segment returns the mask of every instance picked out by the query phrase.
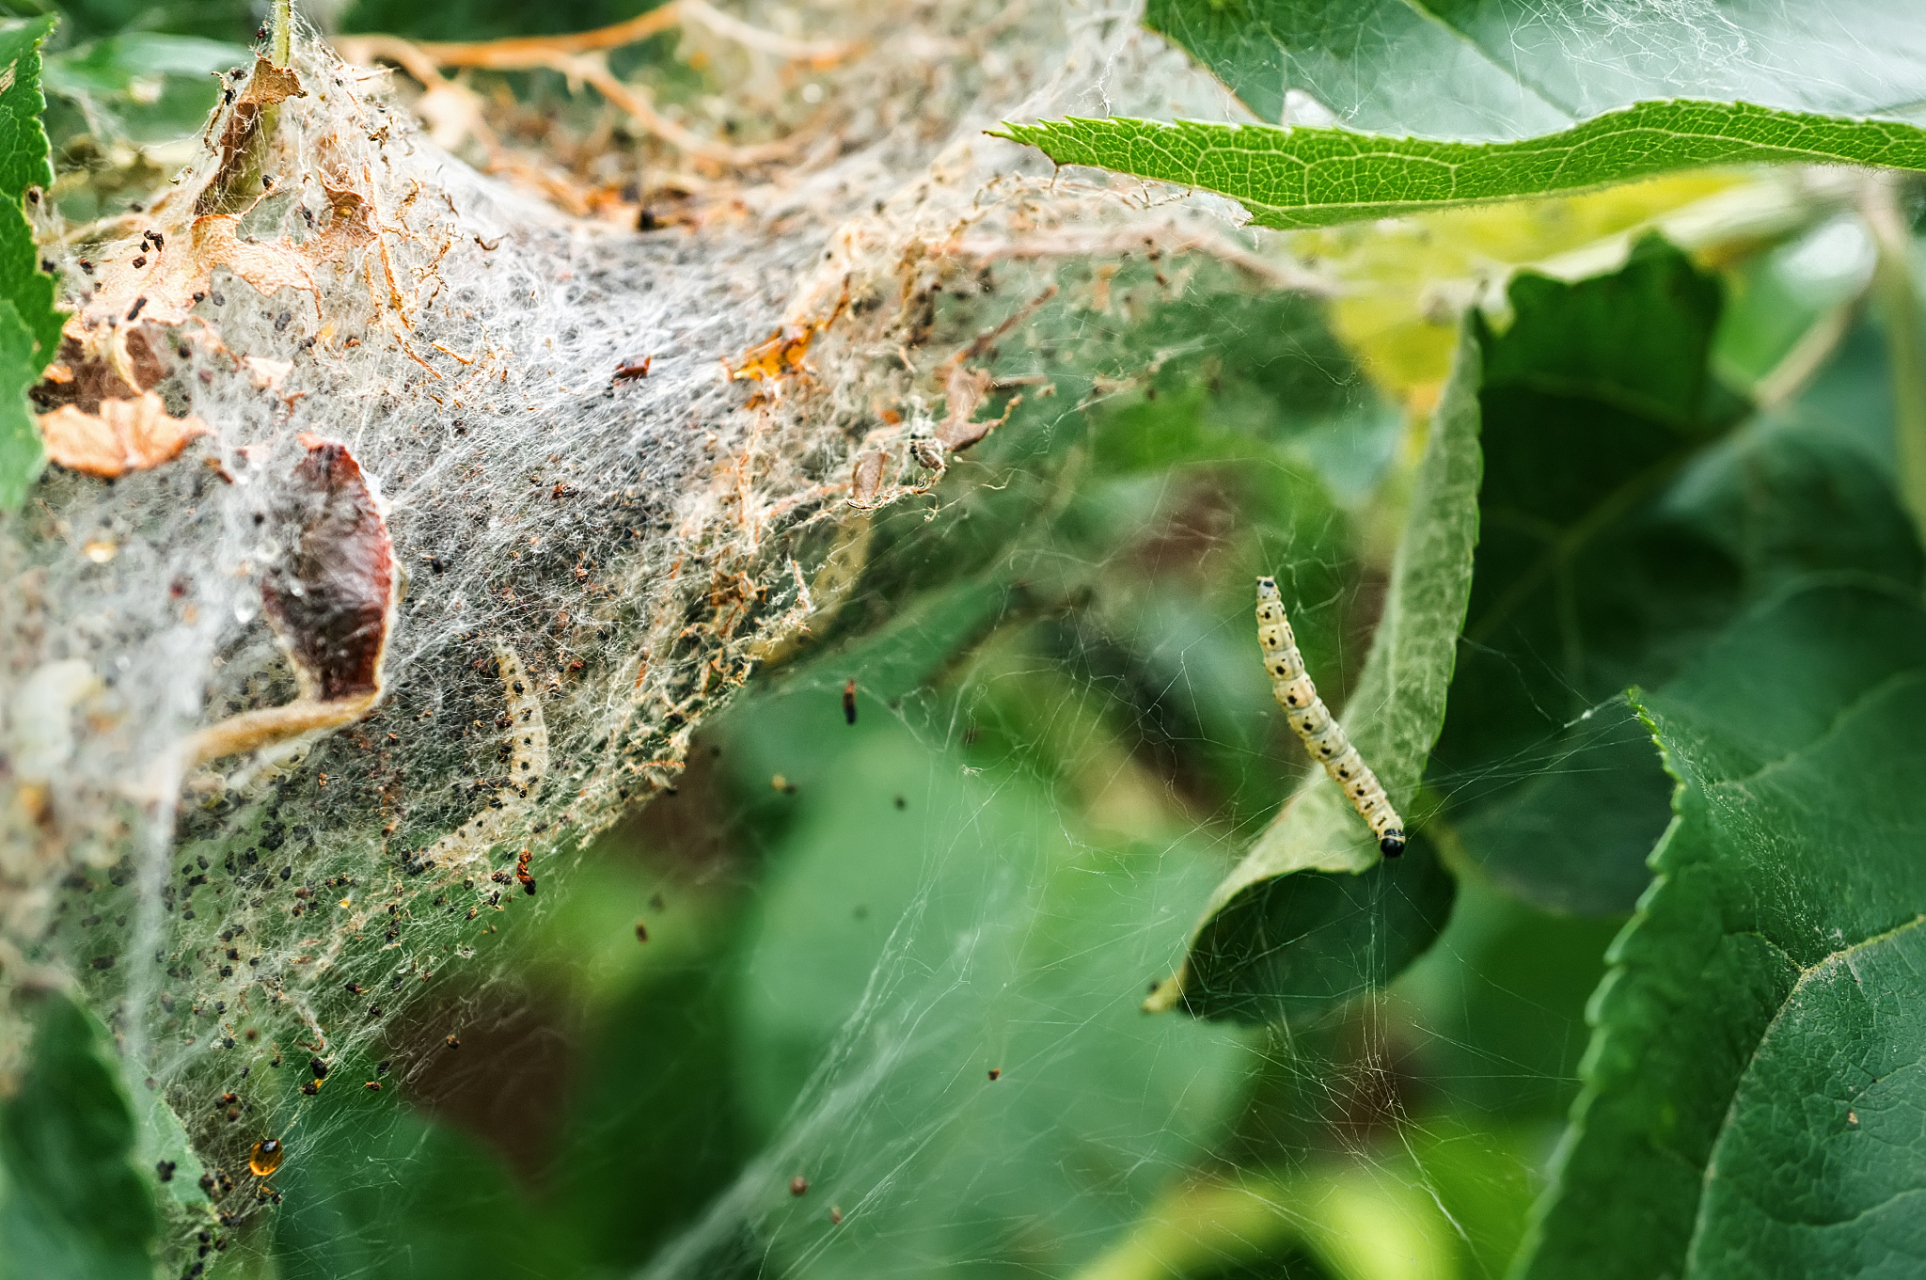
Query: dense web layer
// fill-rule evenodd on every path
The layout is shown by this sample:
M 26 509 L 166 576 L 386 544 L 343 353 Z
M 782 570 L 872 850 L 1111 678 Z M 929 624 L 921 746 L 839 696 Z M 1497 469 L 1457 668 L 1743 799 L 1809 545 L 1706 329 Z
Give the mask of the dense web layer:
M 6 982 L 82 980 L 151 1092 L 150 1142 L 179 1131 L 195 1178 L 230 1218 L 251 1211 L 251 1187 L 228 1194 L 259 1133 L 297 1124 L 301 1099 L 257 1069 L 286 1063 L 322 1081 L 433 980 L 471 960 L 499 910 L 528 903 L 583 839 L 679 775 L 694 725 L 849 583 L 847 516 L 921 491 L 1007 415 L 1014 394 L 987 371 L 996 342 L 1109 281 L 1098 265 L 1140 248 L 1209 253 L 1273 275 L 1213 221 L 1025 175 L 1022 153 L 978 132 L 1004 116 L 1105 109 L 1223 114 L 1223 97 L 1120 12 L 1009 9 L 963 3 L 871 16 L 864 5 L 809 16 L 869 52 L 827 75 L 828 112 L 814 159 L 711 205 L 694 225 L 644 235 L 576 224 L 438 151 L 368 73 L 303 40 L 287 85 L 265 63 L 234 73 L 200 158 L 153 207 L 66 251 L 71 380 L 42 389 L 44 403 L 88 414 L 154 394 L 170 418 L 207 426 L 174 460 L 110 480 L 54 469 L 0 536 L 0 699 L 7 738 L 0 929 Z M 352 537 L 365 573 L 326 585 Z

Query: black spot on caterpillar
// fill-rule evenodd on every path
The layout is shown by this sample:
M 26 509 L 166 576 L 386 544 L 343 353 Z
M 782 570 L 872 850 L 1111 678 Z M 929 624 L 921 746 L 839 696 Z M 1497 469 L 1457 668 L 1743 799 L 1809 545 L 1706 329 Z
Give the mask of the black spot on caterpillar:
M 1262 577 L 1257 580 L 1257 615 L 1259 640 L 1277 701 L 1286 713 L 1287 721 L 1334 782 L 1342 788 L 1357 813 L 1371 829 L 1385 858 L 1399 857 L 1405 849 L 1404 826 L 1381 785 L 1320 698 L 1307 674 L 1273 577 Z

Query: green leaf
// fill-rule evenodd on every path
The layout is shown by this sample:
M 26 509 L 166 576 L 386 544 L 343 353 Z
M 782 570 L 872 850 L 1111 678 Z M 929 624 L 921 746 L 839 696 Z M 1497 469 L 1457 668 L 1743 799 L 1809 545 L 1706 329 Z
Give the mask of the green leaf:
M 1752 1056 L 1707 1169 L 1706 1190 L 1687 1267 L 1695 1278 L 1862 1275 L 1875 1263 L 1905 1258 L 1913 1268 L 1926 1261 L 1926 1224 L 1919 1211 L 1922 1160 L 1926 1160 L 1926 1084 L 1920 1073 L 1926 1046 L 1926 922 L 1918 920 L 1834 954 L 1803 973 Z M 1789 1124 L 1787 1100 L 1798 1100 L 1796 1121 Z
M 1642 726 L 1613 696 L 1632 683 L 1659 684 L 1740 605 L 1740 570 L 1735 560 L 1666 502 L 1668 488 L 1688 459 L 1731 426 L 1745 405 L 1709 375 L 1708 360 L 1722 305 L 1719 283 L 1657 237 L 1640 242 L 1620 272 L 1572 284 L 1521 274 L 1509 289 L 1512 323 L 1501 335 L 1474 314 L 1486 372 L 1479 393 L 1487 463 L 1480 495 L 1482 529 L 1457 676 L 1430 777 L 1450 797 L 1467 853 L 1502 883 L 1547 908 L 1602 914 L 1628 913 L 1649 879 L 1643 861 L 1668 819 L 1669 787 Z
M 1443 924 L 1452 891 L 1428 845 L 1420 841 L 1396 864 L 1382 860 L 1370 833 L 1326 774 L 1315 769 L 1212 898 L 1193 939 L 1185 969 L 1157 1003 L 1181 993 L 1185 1009 L 1200 1016 L 1274 1019 L 1303 1014 L 1383 981 L 1427 947 Z M 1408 518 L 1393 565 L 1389 594 L 1366 666 L 1343 716 L 1351 738 L 1409 821 L 1421 774 L 1442 725 L 1458 637 L 1471 587 L 1471 563 L 1478 536 L 1480 350 L 1468 335 L 1430 431 Z M 1397 927 L 1380 930 L 1385 910 Z M 1333 877 L 1361 877 L 1350 886 Z
M 1670 817 L 1670 787 L 1645 730 L 1619 695 L 1628 685 L 1661 685 L 1741 610 L 1801 575 L 1839 569 L 1914 584 L 1926 567 L 1878 451 L 1880 407 L 1837 402 L 1837 387 L 1884 380 L 1854 342 L 1837 377 L 1827 377 L 1805 402 L 1734 428 L 1746 406 L 1708 372 L 1722 309 L 1719 282 L 1657 239 L 1646 240 L 1616 275 L 1570 284 L 1521 275 L 1510 290 L 1513 323 L 1501 334 L 1480 323 L 1486 373 L 1480 393 L 1487 464 L 1480 498 L 1483 530 L 1451 707 L 1428 779 L 1448 800 L 1463 850 L 1505 888 L 1549 909 L 1607 916 L 1630 912 L 1650 878 L 1644 862 Z
M 40 87 L 40 48 L 52 31 L 56 20 L 52 15 L 0 28 L 0 192 L 18 198 L 31 186 L 50 186 L 53 176 L 49 146 L 40 118 L 46 103 Z
M 1257 880 L 1228 900 L 1202 926 L 1190 945 L 1181 987 L 1184 1009 L 1197 1016 L 1245 1021 L 1306 1023 L 1386 984 L 1429 948 L 1450 916 L 1456 886 L 1430 841 L 1415 834 L 1400 860 L 1379 860 L 1357 873 L 1302 869 Z M 1171 997 L 1161 989 L 1151 1007 L 1161 1007 Z
M 1503 760 L 1445 776 L 1477 778 L 1454 795 L 1462 816 L 1455 829 L 1466 855 L 1509 893 L 1546 909 L 1573 915 L 1616 918 L 1629 914 L 1651 879 L 1645 859 L 1668 823 L 1671 785 L 1660 764 L 1649 733 L 1626 697 L 1616 696 L 1584 710 L 1563 726 L 1542 727 L 1547 735 Z M 1460 659 L 1466 670 L 1479 663 L 1479 674 L 1465 681 L 1467 701 L 1486 691 L 1477 687 L 1491 675 L 1480 658 L 1496 665 L 1505 655 L 1473 647 Z M 1495 718 L 1512 711 L 1536 714 L 1541 708 L 1490 707 Z
M 31 1055 L 19 1092 L 0 1109 L 0 1165 L 6 1194 L 0 1201 L 0 1279 L 17 1280 L 150 1280 L 149 1251 L 158 1227 L 151 1189 L 130 1161 L 136 1139 L 134 1118 L 102 1034 L 92 1017 L 63 996 L 46 996 L 39 1011 Z
M 35 417 L 24 391 L 38 378 L 44 363 L 38 359 L 34 338 L 12 303 L 0 298 L 0 512 L 16 510 L 44 466 L 44 450 Z M 5 224 L 4 203 L 0 203 L 0 224 Z
M 0 302 L 7 303 L 7 314 L 0 315 L 0 511 L 16 510 L 44 464 L 44 450 L 25 394 L 58 351 L 61 327 L 68 316 L 55 308 L 55 279 L 40 269 L 38 251 L 22 203 L 29 187 L 46 188 L 53 182 L 49 145 L 40 117 L 46 105 L 40 86 L 40 47 L 52 30 L 55 19 L 49 16 L 0 29 Z
M 1592 1002 L 1595 1030 L 1554 1186 L 1541 1205 L 1520 1273 L 1529 1278 L 1679 1275 L 1857 1276 L 1880 1259 L 1911 1272 L 1926 1260 L 1915 1214 L 1901 1217 L 1926 1151 L 1919 1126 L 1918 1019 L 1907 1017 L 1926 997 L 1918 966 L 1894 972 L 1918 942 L 1893 932 L 1916 922 L 1926 895 L 1926 816 L 1917 803 L 1926 781 L 1916 730 L 1926 713 L 1926 617 L 1911 594 L 1820 582 L 1778 598 L 1738 622 L 1661 692 L 1640 700 L 1676 780 L 1676 820 L 1652 858 L 1657 880 L 1610 955 L 1612 969 Z M 1864 964 L 1867 977 L 1891 976 L 1850 996 L 1841 988 Z M 1812 1038 L 1829 1021 L 1839 1037 Z M 1798 1072 L 1815 1088 L 1788 1085 Z
M 22 202 L 29 188 L 47 189 L 53 181 L 50 147 L 41 119 L 46 103 L 40 84 L 40 47 L 54 28 L 51 16 L 0 30 L 0 196 L 0 211 L 0 296 L 12 302 L 34 336 L 41 369 L 56 355 L 66 314 L 55 309 L 55 280 L 41 269 L 32 231 L 25 218 Z
M 1278 228 L 1317 227 L 1485 202 L 1584 190 L 1707 165 L 1762 163 L 1846 164 L 1926 171 L 1926 129 L 1895 121 L 1830 117 L 1736 103 L 1675 100 L 1641 103 L 1597 116 L 1564 131 L 1514 142 L 1471 143 L 1357 133 L 1346 129 L 1148 121 L 1122 118 L 1005 124 L 997 135 L 1036 146 L 1057 163 L 1094 166 L 1227 195 L 1245 205 L 1257 225 Z
M 1585 0 L 1148 0 L 1145 21 L 1191 51 L 1267 122 L 1285 122 L 1287 90 L 1300 91 L 1352 127 L 1388 132 L 1419 130 L 1438 136 L 1514 137 L 1541 132 L 1642 99 L 1689 96 L 1755 101 L 1791 109 L 1877 115 L 1918 101 L 1918 68 L 1926 40 L 1926 14 L 1885 0 L 1834 0 L 1822 6 L 1787 5 L 1774 0 L 1723 0 L 1717 5 L 1604 5 Z

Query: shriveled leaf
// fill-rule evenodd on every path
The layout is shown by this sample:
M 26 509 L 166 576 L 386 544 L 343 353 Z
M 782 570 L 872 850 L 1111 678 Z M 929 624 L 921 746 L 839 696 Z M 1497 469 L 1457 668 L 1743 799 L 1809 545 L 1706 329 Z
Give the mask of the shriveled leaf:
M 1242 202 L 1258 225 L 1279 228 L 1316 227 L 1462 205 L 1582 190 L 1710 165 L 1762 163 L 1848 164 L 1926 171 L 1926 129 L 1895 121 L 1839 118 L 1753 106 L 1682 99 L 1641 103 L 1594 117 L 1563 131 L 1515 142 L 1475 143 L 1366 134 L 1340 128 L 1255 126 L 1186 121 L 1168 123 L 1121 118 L 1005 124 L 999 134 L 1038 147 L 1059 164 L 1087 165 L 1221 193 Z
M 195 438 L 211 430 L 196 414 L 177 419 L 168 413 L 159 394 L 149 391 L 135 399 L 103 398 L 96 413 L 89 413 L 75 405 L 65 405 L 39 417 L 39 428 L 50 461 L 89 475 L 108 478 L 151 468 L 173 459 Z
M 1874 115 L 1918 102 L 1918 68 L 1926 54 L 1926 13 L 1882 0 L 1834 0 L 1823 5 L 1788 5 L 1775 0 L 1722 0 L 1717 6 L 1690 4 L 1605 5 L 1590 0 L 1264 0 L 1148 0 L 1145 22 L 1183 46 L 1233 88 L 1262 120 L 1283 122 L 1293 89 L 1353 127 L 1385 132 L 1420 131 L 1434 136 L 1519 137 L 1644 99 L 1691 95 L 1813 111 Z
M 1823 583 L 1792 592 L 1745 617 L 1662 691 L 1641 700 L 1678 785 L 1675 822 L 1652 859 L 1659 878 L 1611 954 L 1612 969 L 1593 1001 L 1594 1036 L 1554 1186 L 1539 1209 L 1521 1274 L 1527 1277 L 1860 1276 L 1874 1263 L 1916 1271 L 1926 1256 L 1914 1213 L 1926 1141 L 1919 1128 L 1918 1024 L 1906 1014 L 1926 1000 L 1918 966 L 1903 966 L 1915 943 L 1889 934 L 1915 922 L 1926 896 L 1926 814 L 1917 803 L 1926 781 L 1916 730 L 1926 712 L 1926 616 L 1910 594 Z M 1886 979 L 1845 992 L 1839 971 Z M 1815 1034 L 1829 1020 L 1839 1034 Z
M 242 238 L 238 214 L 210 214 L 193 218 L 181 231 L 166 235 L 161 244 L 103 254 L 97 269 L 95 293 L 82 313 L 98 327 L 111 328 L 109 321 L 125 326 L 133 317 L 172 327 L 186 323 L 200 296 L 212 287 L 213 271 L 224 266 L 266 298 L 285 287 L 315 297 L 317 285 L 304 253 L 319 254 L 330 237 L 323 235 L 299 247 L 276 241 L 259 241 Z
M 322 703 L 371 697 L 380 691 L 382 664 L 398 588 L 393 550 L 380 495 L 345 444 L 305 435 L 300 442 L 308 453 L 295 467 L 283 517 L 293 530 L 287 560 L 263 579 L 263 601 L 266 612 L 293 656 L 305 695 Z
M 1159 995 L 1159 1005 L 1180 998 L 1192 1014 L 1257 1019 L 1299 1015 L 1387 979 L 1431 942 L 1443 922 L 1451 890 L 1428 847 L 1421 844 L 1396 865 L 1382 861 L 1374 840 L 1338 787 L 1319 770 L 1312 772 L 1242 862 L 1216 891 L 1191 944 L 1185 970 Z M 1443 721 L 1458 637 L 1470 591 L 1471 562 L 1478 535 L 1480 351 L 1467 336 L 1431 429 L 1382 618 L 1366 666 L 1342 718 L 1351 737 L 1409 823 L 1419 779 Z M 1360 949 L 1357 935 L 1382 917 L 1385 901 L 1397 901 L 1401 928 L 1391 941 Z M 1336 890 L 1319 882 L 1322 874 L 1361 875 L 1365 883 Z M 1305 894 L 1328 904 L 1314 928 L 1299 900 Z
M 0 1110 L 0 1270 L 5 1280 L 148 1280 L 151 1274 L 148 1254 L 158 1226 L 151 1191 L 130 1160 L 135 1147 L 135 1122 L 97 1023 L 66 997 L 47 996 L 39 1013 L 30 1059 L 19 1090 Z

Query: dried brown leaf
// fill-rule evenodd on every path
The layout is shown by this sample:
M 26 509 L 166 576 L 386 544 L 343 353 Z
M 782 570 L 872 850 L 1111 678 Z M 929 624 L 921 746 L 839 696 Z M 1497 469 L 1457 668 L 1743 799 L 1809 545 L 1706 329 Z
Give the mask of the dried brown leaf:
M 264 608 L 295 662 L 304 700 L 324 702 L 371 699 L 380 693 L 382 663 L 395 605 L 397 574 L 382 501 L 346 445 L 311 435 L 300 437 L 308 455 L 295 467 L 283 519 L 296 528 L 289 554 L 263 581 Z
M 159 395 L 147 391 L 134 400 L 114 398 L 100 400 L 98 413 L 90 413 L 70 403 L 38 417 L 38 424 L 50 459 L 65 468 L 104 478 L 118 477 L 131 471 L 151 469 L 177 457 L 189 441 L 211 430 L 197 415 L 177 419 L 168 414 Z

